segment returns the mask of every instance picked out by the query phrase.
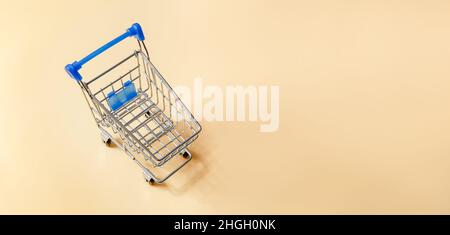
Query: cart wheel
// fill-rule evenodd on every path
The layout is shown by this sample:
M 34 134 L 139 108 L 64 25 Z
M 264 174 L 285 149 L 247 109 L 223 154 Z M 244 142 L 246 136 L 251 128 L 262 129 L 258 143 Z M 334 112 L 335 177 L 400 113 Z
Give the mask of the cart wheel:
M 180 155 L 181 155 L 185 158 L 186 158 L 190 157 L 190 153 L 186 150 L 185 150 L 181 152 L 180 151 Z
M 109 137 L 106 141 L 104 139 L 103 141 L 106 146 L 110 147 L 112 143 L 112 141 Z
M 104 144 L 109 147 L 112 145 L 112 139 L 111 135 L 108 135 L 110 134 L 102 131 L 101 133 L 101 137 Z
M 152 185 L 155 183 L 155 179 L 151 176 L 150 175 L 150 174 L 146 168 L 143 173 L 144 178 L 146 182 Z

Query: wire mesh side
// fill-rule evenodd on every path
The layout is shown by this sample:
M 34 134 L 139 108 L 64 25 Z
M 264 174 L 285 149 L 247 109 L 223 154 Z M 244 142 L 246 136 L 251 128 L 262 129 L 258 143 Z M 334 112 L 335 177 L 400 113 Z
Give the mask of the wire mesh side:
M 157 166 L 161 166 L 186 147 L 196 139 L 201 128 L 199 124 L 163 77 L 142 51 L 137 51 L 87 83 L 83 86 L 94 102 L 94 116 L 99 124 L 107 127 L 111 127 L 114 132 L 119 134 L 122 139 L 132 150 L 143 153 L 145 159 L 150 160 Z M 130 80 L 136 85 L 138 97 L 113 112 L 107 104 L 107 94 L 112 91 L 121 91 L 125 80 Z

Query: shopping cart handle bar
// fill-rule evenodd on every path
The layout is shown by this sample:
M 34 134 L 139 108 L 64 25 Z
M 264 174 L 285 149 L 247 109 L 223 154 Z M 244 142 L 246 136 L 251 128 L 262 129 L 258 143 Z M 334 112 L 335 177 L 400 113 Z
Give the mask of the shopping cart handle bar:
M 66 65 L 65 68 L 66 72 L 74 79 L 78 81 L 82 81 L 82 77 L 79 71 L 83 65 L 108 49 L 125 39 L 133 36 L 137 38 L 138 40 L 143 41 L 145 38 L 141 27 L 138 23 L 134 23 L 126 32 L 94 51 L 79 61 L 76 61 L 71 64 Z

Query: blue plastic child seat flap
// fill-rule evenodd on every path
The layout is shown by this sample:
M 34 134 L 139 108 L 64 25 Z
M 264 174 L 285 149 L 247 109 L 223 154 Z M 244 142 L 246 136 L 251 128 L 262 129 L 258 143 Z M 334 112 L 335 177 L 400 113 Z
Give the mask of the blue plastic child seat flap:
M 131 81 L 132 80 L 129 80 L 124 83 L 124 87 L 123 91 L 127 100 L 127 101 L 131 100 L 137 96 L 137 94 L 135 86 Z
M 122 104 L 118 98 L 117 94 L 113 91 L 109 93 L 108 92 L 107 98 L 108 96 L 107 102 L 111 109 L 114 111 L 116 110 L 122 106 Z
M 111 109 L 114 111 L 118 109 L 123 105 L 133 99 L 137 96 L 137 91 L 136 93 L 135 85 L 130 81 L 132 80 L 129 80 L 125 82 L 122 90 L 118 92 L 112 91 L 107 95 L 107 102 Z

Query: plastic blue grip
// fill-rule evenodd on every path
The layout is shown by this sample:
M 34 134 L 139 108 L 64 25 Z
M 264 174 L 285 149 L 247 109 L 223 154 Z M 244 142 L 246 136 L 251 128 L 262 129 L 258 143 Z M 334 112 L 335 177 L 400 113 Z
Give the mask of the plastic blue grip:
M 118 43 L 127 38 L 133 36 L 137 38 L 137 39 L 141 41 L 145 40 L 145 36 L 144 35 L 141 27 L 138 23 L 134 23 L 126 32 L 111 41 L 107 43 L 103 46 L 94 51 L 79 61 L 76 61 L 71 64 L 66 65 L 65 68 L 66 72 L 74 79 L 78 81 L 82 81 L 82 77 L 78 70 L 86 63 L 97 56 Z

